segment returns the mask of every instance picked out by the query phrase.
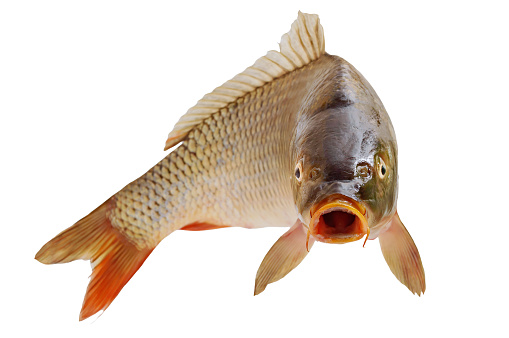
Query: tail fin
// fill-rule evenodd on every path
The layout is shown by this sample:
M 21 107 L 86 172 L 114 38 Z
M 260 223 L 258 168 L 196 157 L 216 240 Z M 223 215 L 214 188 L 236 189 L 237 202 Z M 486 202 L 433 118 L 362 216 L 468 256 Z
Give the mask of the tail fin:
M 65 263 L 79 259 L 90 260 L 93 270 L 90 282 L 88 286 L 79 319 L 83 320 L 108 307 L 124 286 L 142 265 L 153 249 L 139 249 L 112 226 L 107 214 L 114 204 L 115 199 L 111 198 L 85 217 L 69 228 L 62 232 L 42 247 L 35 257 L 40 262 L 46 264 Z

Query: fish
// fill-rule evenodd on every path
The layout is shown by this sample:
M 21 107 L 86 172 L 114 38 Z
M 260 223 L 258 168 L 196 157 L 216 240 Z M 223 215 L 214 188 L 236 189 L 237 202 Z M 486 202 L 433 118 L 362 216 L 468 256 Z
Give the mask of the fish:
M 254 295 L 261 294 L 270 283 L 278 281 L 299 265 L 316 242 L 339 244 L 378 238 L 384 258 L 395 277 L 413 293 L 420 296 L 425 290 L 425 274 L 417 247 L 400 219 L 397 210 L 398 182 L 397 144 L 393 125 L 379 97 L 365 78 L 349 63 L 340 57 L 326 53 L 323 28 L 317 15 L 299 12 L 289 31 L 281 37 L 280 51 L 270 51 L 242 72 L 204 96 L 178 120 L 166 141 L 165 150 L 172 149 L 164 158 L 146 173 L 126 186 L 90 213 L 46 243 L 34 257 L 43 264 L 65 263 L 80 259 L 91 261 L 92 271 L 79 318 L 83 320 L 107 308 L 160 242 L 176 230 L 200 231 L 231 227 L 257 228 L 268 227 L 290 227 L 270 249 L 259 266 L 255 280 Z

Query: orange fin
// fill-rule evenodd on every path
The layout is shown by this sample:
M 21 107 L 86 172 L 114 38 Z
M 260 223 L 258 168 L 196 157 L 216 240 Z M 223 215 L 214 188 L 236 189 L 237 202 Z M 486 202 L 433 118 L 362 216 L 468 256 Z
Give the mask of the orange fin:
M 257 295 L 264 291 L 268 284 L 278 281 L 299 265 L 302 260 L 306 257 L 314 242 L 314 238 L 311 236 L 307 242 L 307 229 L 301 221 L 297 220 L 295 224 L 283 235 L 276 242 L 271 248 L 264 258 L 257 272 L 255 283 L 254 295 Z
M 79 259 L 90 260 L 93 270 L 79 318 L 81 321 L 108 307 L 123 287 L 137 271 L 154 248 L 140 250 L 113 227 L 108 219 L 107 214 L 113 203 L 113 199 L 110 199 L 78 222 L 58 235 L 42 247 L 35 257 L 40 262 L 46 264 L 64 263 Z
M 228 227 L 230 226 L 222 225 L 217 225 L 206 223 L 197 222 L 186 225 L 179 230 L 194 231 L 198 231 L 211 230 Z
M 407 230 L 404 226 L 396 212 L 388 229 L 379 236 L 380 245 L 385 259 L 391 270 L 398 280 L 405 285 L 413 293 L 420 295 L 424 293 L 426 288 L 425 281 L 425 275 L 420 256 L 417 248 L 415 244 Z

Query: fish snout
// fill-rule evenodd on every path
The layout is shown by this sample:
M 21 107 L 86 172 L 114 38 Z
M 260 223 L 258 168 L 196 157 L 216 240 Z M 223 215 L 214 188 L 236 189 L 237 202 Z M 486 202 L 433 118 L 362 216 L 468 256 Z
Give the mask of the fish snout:
M 317 240 L 322 242 L 339 244 L 357 241 L 365 236 L 369 236 L 369 231 L 368 222 L 366 216 L 366 208 L 360 203 L 350 198 L 343 195 L 333 195 L 321 201 L 313 206 L 310 211 L 311 219 L 309 226 L 309 234 Z

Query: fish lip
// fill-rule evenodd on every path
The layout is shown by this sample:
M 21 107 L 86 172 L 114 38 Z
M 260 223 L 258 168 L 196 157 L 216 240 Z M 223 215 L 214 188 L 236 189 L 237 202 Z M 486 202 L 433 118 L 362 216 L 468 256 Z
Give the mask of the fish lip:
M 359 240 L 370 233 L 366 216 L 366 209 L 363 204 L 348 197 L 340 194 L 335 194 L 324 199 L 312 207 L 310 211 L 311 219 L 309 226 L 309 234 L 317 240 L 322 242 L 339 244 L 351 242 Z M 355 216 L 353 218 L 349 215 Z

